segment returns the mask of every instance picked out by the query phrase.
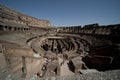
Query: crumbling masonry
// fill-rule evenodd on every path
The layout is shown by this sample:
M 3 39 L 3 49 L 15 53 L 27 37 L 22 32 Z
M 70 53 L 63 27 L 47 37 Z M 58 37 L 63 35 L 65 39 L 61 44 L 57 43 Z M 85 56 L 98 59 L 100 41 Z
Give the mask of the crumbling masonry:
M 95 69 L 99 71 L 103 71 L 116 69 L 120 69 L 120 24 L 111 25 L 103 26 L 99 26 L 99 24 L 93 24 L 82 26 L 77 26 L 59 27 L 53 28 L 50 23 L 50 22 L 46 20 L 42 20 L 23 14 L 11 9 L 6 7 L 2 5 L 0 5 L 0 70 L 5 69 L 6 69 L 12 74 L 15 76 L 22 77 L 28 80 L 31 75 L 36 75 L 40 77 L 47 76 L 53 76 L 58 75 L 62 76 L 69 75 L 82 74 L 81 70 L 90 69 Z

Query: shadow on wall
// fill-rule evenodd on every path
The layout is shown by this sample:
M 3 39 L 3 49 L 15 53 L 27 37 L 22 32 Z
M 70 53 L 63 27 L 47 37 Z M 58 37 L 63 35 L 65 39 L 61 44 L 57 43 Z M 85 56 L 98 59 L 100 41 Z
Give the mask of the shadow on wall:
M 86 64 L 88 67 L 88 68 L 93 69 L 93 68 L 98 70 L 101 71 L 112 70 L 116 69 L 120 69 L 120 52 L 119 54 L 120 51 L 118 51 L 117 47 L 113 46 L 104 46 L 100 47 L 93 48 L 95 49 L 91 51 L 90 50 L 90 54 L 83 58 L 83 60 Z

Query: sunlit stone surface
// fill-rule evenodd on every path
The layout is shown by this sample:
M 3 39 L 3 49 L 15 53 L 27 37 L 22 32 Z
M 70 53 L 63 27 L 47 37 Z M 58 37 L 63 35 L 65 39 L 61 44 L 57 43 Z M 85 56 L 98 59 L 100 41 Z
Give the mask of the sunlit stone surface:
M 56 80 L 54 79 L 71 80 L 75 79 L 86 80 L 99 80 L 97 79 L 104 80 L 102 79 L 109 80 L 119 80 L 120 68 L 120 24 L 108 25 L 102 26 L 98 24 L 92 24 L 83 26 L 59 27 L 54 28 L 49 21 L 45 20 L 42 20 L 25 15 L 14 10 L 8 8 L 2 5 L 0 5 L 0 80 L 17 80 L 21 79 L 25 80 L 34 80 L 45 79 L 49 79 Z

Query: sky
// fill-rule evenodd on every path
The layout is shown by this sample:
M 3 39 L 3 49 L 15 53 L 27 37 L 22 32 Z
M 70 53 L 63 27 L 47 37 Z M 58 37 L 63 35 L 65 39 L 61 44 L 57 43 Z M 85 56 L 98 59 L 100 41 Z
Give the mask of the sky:
M 2 4 L 8 7 L 23 13 L 40 19 L 49 20 L 53 26 L 75 26 L 91 24 L 98 23 L 101 25 L 119 24 L 120 24 L 120 0 L 0 0 L 0 4 Z

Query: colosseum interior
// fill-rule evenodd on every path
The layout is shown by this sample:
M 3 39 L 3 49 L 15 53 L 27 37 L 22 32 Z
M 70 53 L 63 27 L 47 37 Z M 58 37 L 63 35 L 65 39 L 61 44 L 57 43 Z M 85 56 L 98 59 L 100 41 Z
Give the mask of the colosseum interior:
M 19 78 L 24 80 L 32 80 L 30 76 L 34 76 L 38 78 L 38 80 L 42 79 L 42 80 L 49 80 L 50 79 L 44 79 L 41 78 L 48 77 L 52 77 L 54 78 L 50 80 L 60 80 L 55 76 L 72 76 L 78 75 L 77 76 L 85 75 L 89 73 L 94 75 L 99 73 L 103 75 L 103 78 L 104 78 L 105 75 L 110 77 L 106 79 L 103 79 L 98 77 L 96 80 L 115 80 L 114 78 L 118 78 L 116 80 L 119 80 L 120 68 L 120 24 L 106 25 L 99 25 L 98 23 L 85 25 L 84 26 L 80 26 L 52 27 L 51 23 L 47 20 L 43 20 L 32 17 L 21 13 L 9 8 L 2 5 L 0 5 L 0 80 L 19 80 Z M 95 77 L 91 79 L 86 79 L 82 78 L 81 80 L 94 80 L 95 78 Z M 111 78 L 108 73 L 114 73 Z M 77 78 L 75 79 L 71 79 L 72 80 L 76 80 Z M 104 74 L 105 72 L 109 72 L 105 74 Z M 80 80 L 80 76 L 78 80 Z M 61 80 L 65 80 L 67 79 L 63 79 Z

